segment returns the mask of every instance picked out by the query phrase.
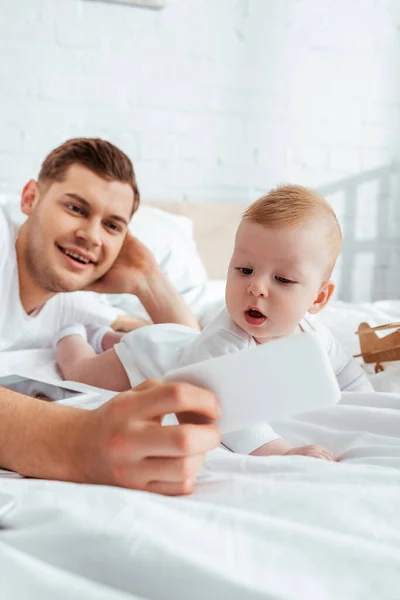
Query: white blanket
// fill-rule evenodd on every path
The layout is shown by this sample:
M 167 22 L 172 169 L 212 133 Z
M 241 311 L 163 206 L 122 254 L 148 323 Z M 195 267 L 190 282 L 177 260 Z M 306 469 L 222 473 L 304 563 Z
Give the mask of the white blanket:
M 211 453 L 192 498 L 168 498 L 114 488 L 28 480 L 1 480 L 1 489 L 16 495 L 17 507 L 3 518 L 0 536 L 0 579 L 3 599 L 120 598 L 140 598 L 166 600 L 213 598 L 235 600 L 262 598 L 297 599 L 398 599 L 400 582 L 400 427 L 399 395 L 354 395 L 354 404 L 341 406 L 291 422 L 285 429 L 287 436 L 305 441 L 323 441 L 341 454 L 342 462 L 335 464 L 304 457 L 247 457 L 218 450 Z
M 263 458 L 235 455 L 221 449 L 211 452 L 192 497 L 169 498 L 116 488 L 34 480 L 0 478 L 0 491 L 12 494 L 16 500 L 16 507 L 0 519 L 0 596 L 2 600 L 27 599 L 107 599 L 138 598 L 156 600 L 204 599 L 239 600 L 270 598 L 282 600 L 369 599 L 398 600 L 400 590 L 400 395 L 384 393 L 344 395 L 339 406 L 274 424 L 274 428 L 293 444 L 317 443 L 326 445 L 340 456 L 340 463 L 330 463 L 300 456 Z M 56 376 L 50 350 L 0 356 L 3 372 L 17 371 L 44 377 Z

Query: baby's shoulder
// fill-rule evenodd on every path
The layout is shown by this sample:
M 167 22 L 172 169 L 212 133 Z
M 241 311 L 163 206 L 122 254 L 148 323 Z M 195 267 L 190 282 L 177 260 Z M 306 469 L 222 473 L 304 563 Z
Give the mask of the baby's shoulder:
M 332 346 L 336 343 L 336 341 L 333 335 L 327 327 L 320 323 L 310 316 L 306 315 L 300 323 L 301 329 L 305 332 L 312 333 L 316 335 L 319 339 L 323 346 L 329 354 L 332 350 Z

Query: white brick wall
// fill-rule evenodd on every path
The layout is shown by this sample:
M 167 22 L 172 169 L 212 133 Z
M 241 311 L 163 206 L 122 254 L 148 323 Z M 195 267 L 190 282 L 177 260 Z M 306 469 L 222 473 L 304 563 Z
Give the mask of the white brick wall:
M 280 181 L 293 181 L 314 186 L 324 186 L 344 179 L 341 190 L 347 189 L 347 179 L 377 168 L 376 179 L 384 187 L 384 169 L 400 154 L 400 0 L 168 0 L 166 9 L 157 11 L 78 0 L 0 0 L 0 134 L 0 191 L 18 191 L 28 178 L 36 176 L 43 156 L 62 141 L 71 136 L 104 136 L 122 147 L 134 159 L 143 198 L 247 203 Z M 384 194 L 393 203 L 397 198 L 398 178 L 390 175 Z M 387 294 L 381 279 L 375 296 Z M 340 199 L 341 189 L 329 188 Z

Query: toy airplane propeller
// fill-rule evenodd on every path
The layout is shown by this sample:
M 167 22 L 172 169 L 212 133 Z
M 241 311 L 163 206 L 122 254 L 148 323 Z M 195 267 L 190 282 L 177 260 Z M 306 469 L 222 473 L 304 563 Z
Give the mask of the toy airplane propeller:
M 360 324 L 356 333 L 359 337 L 361 353 L 353 357 L 362 357 L 365 363 L 375 363 L 375 372 L 377 373 L 384 370 L 382 363 L 391 361 L 400 360 L 400 322 L 396 322 L 378 326 L 372 327 L 366 322 Z M 387 329 L 396 329 L 396 331 L 381 338 L 378 337 L 375 332 L 381 330 Z

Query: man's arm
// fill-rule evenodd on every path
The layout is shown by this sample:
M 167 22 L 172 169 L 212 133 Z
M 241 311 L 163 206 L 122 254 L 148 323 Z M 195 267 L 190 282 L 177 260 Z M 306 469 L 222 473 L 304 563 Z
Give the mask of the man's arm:
M 211 422 L 219 417 L 219 405 L 213 393 L 185 384 L 161 384 L 155 381 L 147 381 L 133 390 L 118 395 L 99 408 L 92 411 L 63 406 L 26 397 L 0 387 L 0 466 L 33 477 L 88 483 L 107 484 L 171 495 L 190 493 L 193 489 L 197 473 L 204 461 L 206 452 L 219 444 L 220 436 L 216 425 Z M 161 425 L 163 415 L 173 413 L 198 413 L 209 421 L 204 424 L 187 424 L 165 427 Z
M 196 330 L 200 329 L 197 320 L 178 292 L 158 265 L 152 254 L 139 240 L 128 234 L 120 253 L 110 270 L 99 280 L 93 283 L 89 289 L 100 293 L 112 294 L 116 293 L 120 294 L 125 293 L 136 295 L 139 299 L 148 313 L 153 323 L 176 323 L 188 326 Z
M 58 405 L 22 395 L 0 387 L 0 468 L 5 468 L 17 471 L 21 474 L 40 478 L 59 479 L 70 481 L 81 481 L 79 474 L 79 463 L 74 446 L 75 438 L 79 436 L 79 432 L 82 424 L 82 410 Z
M 153 323 L 176 323 L 185 325 L 199 331 L 200 327 L 190 308 L 184 301 L 178 292 L 161 269 L 157 267 L 157 270 L 145 277 L 137 280 L 135 287 L 135 293 L 152 319 Z

